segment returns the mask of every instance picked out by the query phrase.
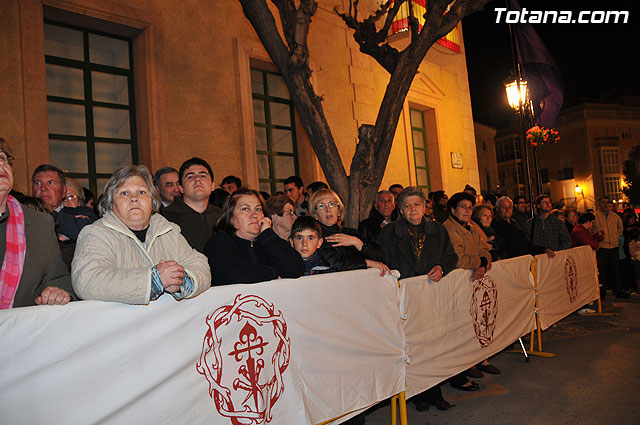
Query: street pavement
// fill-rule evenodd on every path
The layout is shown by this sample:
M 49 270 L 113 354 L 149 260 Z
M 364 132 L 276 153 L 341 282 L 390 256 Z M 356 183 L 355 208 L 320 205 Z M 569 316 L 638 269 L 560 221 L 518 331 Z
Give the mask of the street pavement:
M 503 371 L 500 375 L 488 375 L 476 380 L 482 388 L 477 392 L 466 392 L 453 388 L 448 384 L 443 384 L 442 389 L 445 399 L 456 406 L 446 411 L 439 411 L 432 406 L 429 411 L 419 413 L 411 402 L 407 402 L 408 425 L 446 424 L 530 424 L 534 425 L 565 424 L 640 424 L 640 296 L 635 294 L 629 299 L 614 299 L 610 296 L 603 304 L 603 313 L 617 313 L 612 316 L 582 316 L 574 313 L 542 333 L 542 351 L 557 354 L 552 358 L 532 356 L 530 363 L 525 363 L 522 353 L 511 353 L 508 348 L 492 358 L 491 362 Z M 388 402 L 376 406 L 366 417 L 366 425 L 390 425 L 390 408 Z M 515 344 L 509 349 L 518 349 L 520 344 Z M 527 336 L 525 346 L 529 348 Z

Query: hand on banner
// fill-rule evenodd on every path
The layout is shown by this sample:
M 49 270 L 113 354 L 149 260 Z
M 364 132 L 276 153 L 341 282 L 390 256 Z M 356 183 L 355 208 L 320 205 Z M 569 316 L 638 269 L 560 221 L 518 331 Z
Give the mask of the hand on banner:
M 46 287 L 39 296 L 35 300 L 36 305 L 62 305 L 67 304 L 70 300 L 70 294 L 66 291 L 60 288 L 54 287 Z
M 476 269 L 475 269 L 472 274 L 472 280 L 478 280 L 483 278 L 486 271 L 485 267 L 480 267 Z
M 431 281 L 437 282 L 442 278 L 443 274 L 443 270 L 441 266 L 439 265 L 435 265 L 427 274 L 427 275 Z
M 179 291 L 185 274 L 184 267 L 175 261 L 172 260 L 168 261 L 162 261 L 161 259 L 157 266 L 158 273 L 163 286 L 166 292 L 170 292 L 171 293 Z
M 553 250 L 547 248 L 546 250 L 545 248 L 545 251 L 548 257 L 550 258 L 554 258 L 556 254 L 555 253 Z
M 365 260 L 368 268 L 376 268 L 380 270 L 381 271 L 380 276 L 384 276 L 387 273 L 391 274 L 390 273 L 390 269 L 384 264 L 383 263 L 367 259 Z

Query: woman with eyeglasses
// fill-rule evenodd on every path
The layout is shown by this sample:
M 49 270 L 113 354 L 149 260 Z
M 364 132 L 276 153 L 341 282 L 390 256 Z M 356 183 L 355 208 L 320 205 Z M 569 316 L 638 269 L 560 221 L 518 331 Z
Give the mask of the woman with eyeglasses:
M 270 217 L 272 224 L 272 228 L 277 235 L 282 239 L 288 242 L 292 226 L 297 217 L 295 213 L 295 203 L 289 196 L 282 194 L 270 197 L 266 202 L 267 216 Z
M 291 246 L 289 242 L 284 240 L 273 231 L 271 218 L 264 216 L 265 202 L 256 190 L 241 188 L 231 194 L 226 200 L 217 223 L 218 232 L 212 236 L 205 247 L 204 252 L 209 261 L 213 285 L 222 285 L 238 283 L 255 283 L 280 278 L 296 278 L 303 275 L 305 268 L 302 258 Z
M 309 201 L 309 214 L 318 220 L 322 226 L 322 233 L 325 243 L 320 247 L 319 252 L 336 271 L 341 271 L 371 268 L 378 268 L 382 275 L 389 272 L 389 268 L 380 261 L 384 255 L 378 245 L 374 243 L 368 244 L 363 242 L 355 229 L 343 227 L 340 224 L 343 218 L 345 208 L 338 195 L 332 189 L 321 189 L 313 193 Z

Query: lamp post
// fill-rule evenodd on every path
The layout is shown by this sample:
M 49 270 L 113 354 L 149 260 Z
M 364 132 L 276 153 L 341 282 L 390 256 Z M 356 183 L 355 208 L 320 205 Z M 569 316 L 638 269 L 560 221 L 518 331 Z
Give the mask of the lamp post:
M 530 123 L 525 124 L 525 117 L 530 119 L 526 121 L 531 121 L 533 111 L 530 98 L 528 94 L 527 81 L 522 78 L 519 64 L 514 64 L 518 77 L 505 81 L 505 88 L 508 100 L 510 106 L 517 111 L 519 117 L 520 127 L 520 133 L 522 140 L 522 159 L 524 162 L 527 180 L 528 196 L 531 206 L 535 203 L 532 189 L 531 174 L 528 158 L 528 147 L 526 141 L 526 130 Z M 536 172 L 536 181 L 539 185 Z M 540 187 L 538 187 L 538 192 L 541 193 Z M 533 215 L 533 207 L 532 209 L 532 217 Z

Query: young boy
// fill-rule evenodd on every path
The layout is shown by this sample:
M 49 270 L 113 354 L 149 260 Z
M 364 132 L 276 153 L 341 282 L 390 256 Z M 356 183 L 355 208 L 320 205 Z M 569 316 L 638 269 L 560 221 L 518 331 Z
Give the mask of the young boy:
M 291 245 L 301 256 L 304 261 L 305 267 L 304 275 L 311 275 L 334 272 L 329 264 L 317 251 L 323 243 L 321 224 L 311 216 L 299 216 L 292 225 L 290 236 Z

